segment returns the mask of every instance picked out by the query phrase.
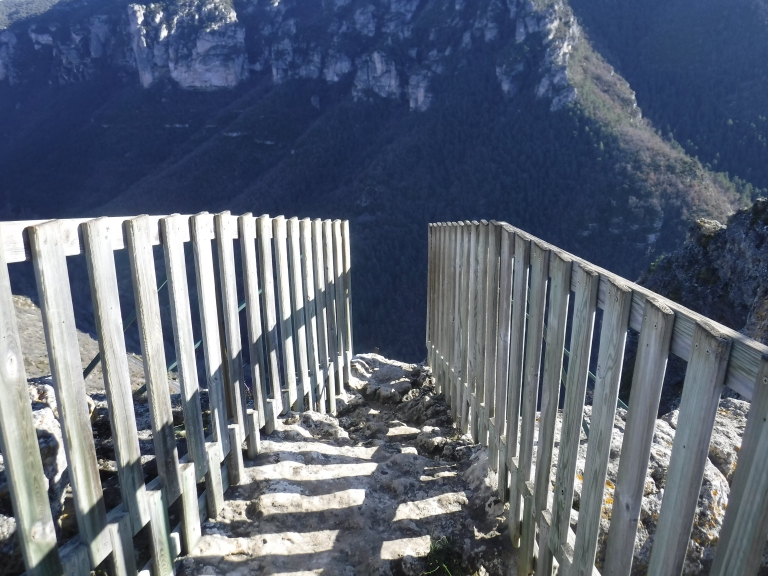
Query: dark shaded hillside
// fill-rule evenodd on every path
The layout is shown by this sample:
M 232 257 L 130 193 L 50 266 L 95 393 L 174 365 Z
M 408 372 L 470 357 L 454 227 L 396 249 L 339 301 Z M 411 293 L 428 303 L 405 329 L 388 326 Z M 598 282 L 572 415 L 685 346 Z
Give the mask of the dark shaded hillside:
M 3 218 L 212 211 L 247 212 L 351 219 L 355 332 L 359 352 L 379 347 L 383 354 L 416 361 L 423 357 L 426 280 L 426 235 L 428 222 L 479 218 L 504 220 L 629 278 L 636 277 L 660 252 L 669 251 L 683 241 L 688 220 L 698 216 L 723 218 L 749 194 L 658 137 L 639 114 L 630 88 L 583 39 L 577 41 L 567 65 L 567 80 L 577 91 L 578 99 L 562 107 L 542 95 L 543 80 L 552 76 L 552 41 L 536 30 L 517 42 L 515 20 L 506 18 L 491 37 L 469 30 L 470 46 L 448 53 L 440 73 L 430 76 L 431 104 L 425 112 L 411 112 L 405 96 L 382 98 L 370 91 L 355 99 L 352 73 L 331 84 L 321 79 L 290 79 L 276 85 L 269 70 L 255 73 L 233 89 L 207 92 L 185 91 L 164 79 L 143 90 L 124 69 L 93 76 L 90 81 L 57 87 L 33 81 L 0 88 L 0 170 L 2 174 Z M 449 46 L 462 44 L 462 21 L 443 4 L 426 3 L 413 22 L 413 32 L 404 46 L 381 44 L 396 65 L 407 66 L 407 46 L 429 41 L 431 28 L 439 24 Z M 323 34 L 311 12 L 297 11 L 302 35 Z M 506 90 L 500 86 L 503 67 L 515 68 Z M 478 13 L 492 2 L 478 1 Z
M 572 0 L 571 4 L 600 51 L 630 83 L 637 93 L 638 103 L 662 133 L 671 135 L 682 144 L 688 154 L 696 156 L 717 171 L 725 171 L 760 188 L 768 188 L 768 56 L 768 4 L 763 0 L 683 0 L 638 2 L 630 0 Z

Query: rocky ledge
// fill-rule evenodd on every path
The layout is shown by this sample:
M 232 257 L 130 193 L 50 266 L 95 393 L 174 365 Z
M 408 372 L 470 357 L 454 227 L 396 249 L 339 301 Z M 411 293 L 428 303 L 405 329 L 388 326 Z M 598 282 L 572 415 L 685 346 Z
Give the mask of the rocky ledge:
M 763 343 L 768 344 L 768 200 L 760 198 L 750 207 L 742 209 L 732 216 L 726 225 L 713 220 L 700 219 L 691 225 L 685 244 L 677 251 L 658 260 L 640 280 L 644 286 Z

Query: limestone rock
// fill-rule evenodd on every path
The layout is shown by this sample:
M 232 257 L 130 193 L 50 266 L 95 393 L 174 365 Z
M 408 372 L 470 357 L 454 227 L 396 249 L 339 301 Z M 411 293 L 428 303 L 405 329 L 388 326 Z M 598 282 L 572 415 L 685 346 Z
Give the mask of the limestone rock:
M 136 65 L 142 86 L 147 87 L 162 77 L 169 77 L 185 88 L 218 88 L 234 86 L 248 76 L 247 56 L 245 50 L 245 29 L 238 23 L 235 10 L 216 0 L 190 0 L 174 6 L 130 4 L 128 8 L 129 29 Z
M 383 97 L 399 97 L 401 90 L 399 76 L 394 61 L 382 51 L 376 51 L 369 55 L 364 56 L 356 61 L 357 73 L 354 80 L 353 95 L 356 100 L 364 99 L 369 91 Z
M 679 250 L 659 260 L 640 280 L 644 286 L 763 343 L 768 343 L 768 213 L 768 200 L 760 197 L 751 207 L 742 209 L 732 216 L 727 226 L 715 221 L 702 219 L 691 225 L 686 242 Z

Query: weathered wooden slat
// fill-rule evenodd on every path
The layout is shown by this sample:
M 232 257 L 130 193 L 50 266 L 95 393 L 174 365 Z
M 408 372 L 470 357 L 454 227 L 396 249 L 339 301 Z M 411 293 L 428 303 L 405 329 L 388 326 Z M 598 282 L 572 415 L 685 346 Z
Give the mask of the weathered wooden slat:
M 110 230 L 108 221 L 102 218 L 85 222 L 81 227 L 89 277 L 108 408 L 122 501 L 130 517 L 131 536 L 139 531 L 149 519 L 141 457 L 124 336 L 114 255 L 109 243 Z
M 226 348 L 226 375 L 228 379 L 226 383 L 229 393 L 230 405 L 228 414 L 239 427 L 241 439 L 247 434 L 246 423 L 246 396 L 243 369 L 242 347 L 239 314 L 239 302 L 237 290 L 236 270 L 232 230 L 237 231 L 236 219 L 227 211 L 215 215 L 214 219 L 218 260 L 218 266 Z
M 495 415 L 495 402 L 498 326 L 499 292 L 499 260 L 501 245 L 501 229 L 496 222 L 491 222 L 488 227 L 488 243 L 486 295 L 486 317 L 485 348 L 486 360 L 484 372 L 485 387 L 483 400 L 485 417 L 485 430 L 487 431 L 489 422 Z M 495 452 L 496 440 L 489 441 L 486 434 L 482 434 L 482 440 L 490 446 L 490 453 Z M 491 464 L 495 466 L 496 457 L 491 459 Z
M 2 333 L 0 340 L 0 396 L 0 447 L 13 509 L 19 543 L 27 571 L 30 576 L 51 576 L 63 574 L 62 564 L 56 544 L 56 536 L 48 496 L 48 481 L 44 473 L 31 407 L 9 275 L 4 255 L 0 250 L 0 329 Z
M 171 536 L 171 530 L 167 508 L 167 501 L 162 490 L 148 490 L 147 495 L 151 519 L 150 526 L 152 553 L 152 576 L 172 576 L 174 572 L 174 565 L 173 546 Z
M 462 400 L 461 390 L 462 386 L 461 370 L 462 358 L 462 332 L 464 328 L 462 321 L 462 304 L 461 281 L 464 272 L 462 254 L 464 238 L 464 223 L 454 223 L 454 244 L 453 263 L 455 271 L 453 281 L 453 311 L 454 323 L 452 336 L 453 344 L 452 359 L 453 379 L 451 395 L 451 412 L 453 420 L 457 420 Z
M 317 314 L 315 290 L 315 274 L 312 241 L 311 221 L 307 218 L 300 221 L 300 235 L 302 256 L 301 261 L 301 279 L 304 286 L 303 294 L 304 298 L 302 306 L 305 317 L 305 324 L 307 332 L 307 351 L 311 388 L 310 395 L 313 409 L 319 410 L 318 394 L 320 388 L 319 384 L 322 377 L 319 360 L 317 326 Z
M 322 235 L 322 221 L 316 218 L 312 223 L 311 231 L 312 237 L 312 252 L 314 271 L 317 329 L 316 333 L 320 372 L 318 376 L 318 391 L 317 402 L 320 412 L 324 414 L 328 403 L 328 388 L 336 389 L 333 371 L 329 360 L 328 325 L 325 272 Z
M 630 572 L 644 486 L 658 409 L 670 345 L 674 321 L 674 313 L 662 303 L 649 298 L 645 304 L 645 313 L 639 340 L 632 383 L 631 393 L 614 496 L 604 569 L 604 573 L 618 576 L 628 576 Z
M 594 564 L 607 470 L 621 375 L 632 295 L 629 285 L 608 280 L 606 306 L 601 329 L 592 414 L 582 490 L 582 500 L 577 527 L 572 572 L 576 574 L 591 574 Z
M 732 341 L 714 327 L 699 323 L 694 329 L 692 354 L 687 369 L 679 411 L 679 415 L 662 505 L 649 567 L 649 574 L 677 576 L 682 570 L 705 466 L 713 426 L 725 376 Z
M 433 269 L 434 265 L 433 240 L 434 228 L 434 224 L 430 223 L 428 226 L 427 247 L 427 262 L 428 266 L 427 275 L 427 292 L 426 296 L 427 300 L 426 333 L 426 343 L 428 358 L 428 363 L 431 368 L 435 368 L 431 353 L 431 343 L 433 336 L 433 327 L 432 316 L 434 311 L 433 296 L 434 273 Z
M 344 303 L 345 307 L 346 333 L 347 337 L 346 344 L 346 366 L 350 367 L 347 371 L 351 370 L 351 362 L 354 352 L 353 339 L 352 292 L 351 288 L 352 268 L 349 221 L 344 219 L 341 223 L 341 229 L 343 260 L 343 266 L 345 293 Z
M 115 576 L 135 576 L 136 572 L 135 554 L 133 544 L 133 531 L 132 522 L 129 514 L 124 512 L 114 520 L 109 523 L 110 538 L 112 550 L 111 557 L 111 563 Z M 109 248 L 108 244 L 104 245 Z
M 337 320 L 339 344 L 338 352 L 342 368 L 343 376 L 343 385 L 340 379 L 339 393 L 343 396 L 345 396 L 344 385 L 348 385 L 351 373 L 349 364 L 346 360 L 347 355 L 346 351 L 349 346 L 349 339 L 346 302 L 346 275 L 344 269 L 343 240 L 342 239 L 341 221 L 337 219 L 333 221 L 333 236 L 334 262 L 334 268 L 336 275 Z
M 259 268 L 261 275 L 262 297 L 262 309 L 264 313 L 264 327 L 269 381 L 272 398 L 264 397 L 264 413 L 265 431 L 268 435 L 274 430 L 278 414 L 282 412 L 282 403 L 278 355 L 279 345 L 277 318 L 276 297 L 274 283 L 274 273 L 272 259 L 272 223 L 268 215 L 263 215 L 256 219 L 258 244 Z
M 510 540 L 514 548 L 518 548 L 520 544 L 521 522 L 521 512 L 518 508 L 515 512 L 510 505 L 508 512 L 508 523 Z M 509 459 L 508 463 L 510 479 L 510 491 L 509 500 L 512 501 L 512 491 L 519 495 L 519 458 L 516 456 Z
M 445 242 L 443 251 L 444 267 L 444 284 L 442 289 L 443 295 L 443 326 L 441 342 L 441 357 L 442 361 L 441 372 L 442 381 L 440 390 L 444 395 L 447 401 L 450 396 L 449 388 L 451 376 L 450 371 L 450 364 L 451 360 L 449 347 L 450 337 L 452 330 L 452 306 L 451 302 L 452 294 L 449 286 L 452 281 L 453 267 L 451 237 L 451 225 L 446 222 L 443 233 Z
M 239 227 L 244 290 L 245 294 L 249 352 L 254 403 L 256 409 L 257 423 L 256 430 L 265 425 L 264 412 L 265 408 L 264 401 L 267 396 L 266 379 L 267 366 L 264 351 L 263 319 L 259 291 L 259 282 L 257 265 L 256 232 L 255 220 L 252 214 L 248 213 L 239 217 Z M 252 444 L 256 441 L 248 431 L 248 449 L 252 450 Z M 246 411 L 246 420 L 250 421 Z
M 59 551 L 64 572 L 67 576 L 90 576 L 91 570 L 88 547 L 78 539 L 73 539 L 62 547 Z
M 239 426 L 233 423 L 229 425 L 229 433 L 231 450 L 228 456 L 228 460 L 230 475 L 230 480 L 232 485 L 238 485 L 242 484 L 245 478 L 245 473 L 242 449 L 242 445 L 243 441 Z
M 441 392 L 443 385 L 444 376 L 443 353 L 445 338 L 445 318 L 446 306 L 444 305 L 445 297 L 445 293 L 443 289 L 445 278 L 446 258 L 445 247 L 446 243 L 445 234 L 445 226 L 441 222 L 438 227 L 437 238 L 437 285 L 440 287 L 436 293 L 436 310 L 437 314 L 435 327 L 437 331 L 435 339 L 436 358 L 435 375 L 435 385 L 437 394 Z
M 446 289 L 449 293 L 448 304 L 448 311 L 450 319 L 450 325 L 447 329 L 446 340 L 446 351 L 448 359 L 448 378 L 446 383 L 445 396 L 447 404 L 453 407 L 455 403 L 456 385 L 458 371 L 456 367 L 457 349 L 457 342 L 455 338 L 459 324 L 457 313 L 456 301 L 458 296 L 456 288 L 459 269 L 457 261 L 458 239 L 458 228 L 454 222 L 449 227 L 449 262 L 451 273 Z
M 535 242 L 531 242 L 531 257 L 529 304 L 529 315 L 527 323 L 523 372 L 522 407 L 522 421 L 520 435 L 519 459 L 523 481 L 528 483 L 532 478 L 532 470 L 534 435 L 540 378 L 543 339 L 550 251 Z
M 459 378 L 459 392 L 457 396 L 459 400 L 458 414 L 462 433 L 466 433 L 468 429 L 468 405 L 469 401 L 468 392 L 469 373 L 470 337 L 471 333 L 470 320 L 471 237 L 473 225 L 466 220 L 461 226 L 462 242 L 460 258 L 461 262 L 460 312 L 461 332 L 461 358 Z
M 506 454 L 505 459 L 508 464 L 518 453 L 518 444 L 519 420 L 523 372 L 524 347 L 526 332 L 526 321 L 528 294 L 528 283 L 531 252 L 530 247 L 530 241 L 527 236 L 515 233 L 513 293 L 513 306 L 510 333 L 509 375 L 507 398 Z M 506 485 L 507 476 L 505 470 L 500 470 L 499 478 L 500 492 L 504 487 L 504 498 L 508 498 L 509 494 Z M 514 518 L 516 523 L 519 519 L 519 508 L 515 501 Z
M 325 290 L 327 322 L 328 326 L 327 339 L 329 350 L 329 371 L 333 373 L 334 386 L 330 385 L 330 375 L 328 390 L 329 410 L 332 415 L 336 415 L 336 402 L 337 390 L 343 388 L 341 368 L 339 361 L 337 314 L 336 307 L 337 303 L 335 277 L 332 225 L 330 219 L 322 222 L 326 290 Z
M 533 451 L 533 440 L 539 385 L 547 285 L 549 265 L 549 250 L 535 242 L 531 242 L 530 269 L 529 312 L 526 329 L 521 398 L 521 421 L 519 439 L 519 485 L 510 485 L 510 517 L 515 518 L 520 515 L 520 485 L 531 480 Z M 524 524 L 527 530 L 531 524 Z M 523 534 L 527 539 L 529 534 Z
M 472 389 L 474 394 L 472 410 L 472 438 L 483 445 L 487 444 L 487 433 L 484 415 L 485 410 L 483 404 L 485 397 L 485 370 L 487 349 L 485 345 L 487 312 L 488 256 L 489 225 L 486 220 L 481 220 L 478 230 L 478 237 L 476 257 L 477 265 L 475 308 L 475 320 L 476 324 L 474 341 L 475 349 L 474 357 L 476 362 L 475 379 Z
M 169 501 L 174 502 L 181 492 L 179 462 L 173 427 L 173 420 L 168 382 L 159 303 L 157 292 L 157 282 L 151 238 L 151 220 L 146 216 L 140 216 L 124 222 L 125 235 L 127 240 L 137 314 L 137 320 L 147 391 L 153 440 L 159 477 L 161 478 Z
M 223 374 L 221 338 L 219 327 L 215 273 L 211 243 L 214 237 L 214 216 L 205 212 L 191 217 L 190 224 L 195 263 L 195 272 L 205 365 L 212 431 L 214 439 L 222 443 L 222 447 L 225 452 L 229 452 L 229 438 L 227 428 L 228 419 Z
M 541 513 L 548 508 L 551 490 L 550 478 L 557 412 L 558 408 L 562 373 L 570 290 L 571 264 L 570 259 L 553 250 L 550 254 L 549 269 L 550 281 L 548 315 L 546 339 L 546 351 L 541 396 L 541 407 L 536 460 L 534 500 L 534 517 L 541 519 Z M 551 565 L 552 554 L 548 541 L 548 530 L 546 540 L 540 535 L 539 558 L 545 565 Z M 539 521 L 539 531 L 542 535 L 545 531 Z
M 765 456 L 768 452 L 768 359 L 764 358 L 756 380 L 755 391 L 730 492 L 726 514 L 720 533 L 718 546 L 711 572 L 715 576 L 726 576 L 732 574 L 751 576 L 758 572 L 768 532 L 768 460 Z
M 55 220 L 28 228 L 46 340 L 71 484 L 73 491 L 78 526 L 81 537 L 88 546 L 92 565 L 97 566 L 111 551 L 110 535 L 107 528 L 106 513 L 89 416 L 67 267 L 59 222 Z
M 183 549 L 186 554 L 190 554 L 201 538 L 201 523 L 198 508 L 198 504 L 197 485 L 194 464 L 188 462 L 181 465 L 181 478 L 183 490 L 182 495 L 182 521 L 180 530 L 182 537 Z
M 478 360 L 477 333 L 478 264 L 479 238 L 479 222 L 473 221 L 469 227 L 469 246 L 468 255 L 469 263 L 467 283 L 467 305 L 468 309 L 467 316 L 468 347 L 467 358 L 467 388 L 466 397 L 468 416 L 467 421 L 462 423 L 467 432 L 474 432 L 473 439 L 477 439 L 476 415 L 476 408 L 472 405 L 477 378 L 478 364 L 482 360 Z
M 296 409 L 297 395 L 297 368 L 295 356 L 294 331 L 291 302 L 287 242 L 286 220 L 281 216 L 277 216 L 272 220 L 277 278 L 277 286 L 281 333 L 284 376 L 287 387 L 287 398 L 283 398 L 287 410 Z
M 195 466 L 197 479 L 201 480 L 206 473 L 205 440 L 197 372 L 184 248 L 181 231 L 189 228 L 188 220 L 180 216 L 170 216 L 161 220 L 162 238 L 170 303 L 172 324 L 180 387 L 186 439 L 188 451 Z
M 550 510 L 542 510 L 539 522 L 539 546 L 535 572 L 537 576 L 553 576 L 554 566 L 554 555 L 549 547 L 549 543 L 552 523 L 551 514 Z
M 304 293 L 301 270 L 300 227 L 298 219 L 294 217 L 287 220 L 287 230 L 290 282 L 292 295 L 291 299 L 296 353 L 298 374 L 297 381 L 297 407 L 299 411 L 304 411 L 306 406 L 309 410 L 313 409 L 313 401 L 308 359 L 307 342 L 306 315 L 304 308 Z M 305 406 L 305 400 L 309 404 Z
M 247 455 L 250 460 L 254 460 L 261 451 L 259 424 L 259 418 L 256 410 L 249 409 L 247 412 L 247 419 L 249 430 L 249 441 L 247 445 Z
M 561 442 L 559 447 L 554 500 L 552 511 L 552 530 L 550 536 L 550 548 L 554 551 L 558 551 L 566 544 L 570 523 L 570 513 L 573 502 L 573 493 L 579 441 L 592 345 L 599 277 L 595 271 L 583 265 L 574 266 L 578 275 L 574 293 L 574 306 L 566 387 L 561 428 Z
M 495 464 L 500 476 L 506 477 L 506 454 L 500 453 L 500 438 L 506 428 L 507 410 L 507 393 L 509 381 L 510 334 L 512 311 L 513 273 L 514 263 L 514 235 L 503 227 L 499 226 L 501 234 L 500 257 L 498 317 L 496 376 L 494 423 L 495 429 L 494 444 Z M 505 482 L 499 482 L 499 497 L 504 499 L 506 490 Z
M 523 513 L 519 559 L 519 574 L 526 575 L 533 573 L 534 565 L 535 526 L 536 524 L 535 520 L 533 491 L 534 487 L 532 482 L 529 481 L 524 483 L 524 490 L 522 491 Z
M 206 442 L 206 450 L 209 466 L 205 479 L 206 489 L 206 498 L 208 517 L 214 520 L 224 505 L 224 484 L 222 470 L 219 464 L 222 460 L 220 444 L 216 442 Z M 229 470 L 229 466 L 225 466 L 223 470 Z

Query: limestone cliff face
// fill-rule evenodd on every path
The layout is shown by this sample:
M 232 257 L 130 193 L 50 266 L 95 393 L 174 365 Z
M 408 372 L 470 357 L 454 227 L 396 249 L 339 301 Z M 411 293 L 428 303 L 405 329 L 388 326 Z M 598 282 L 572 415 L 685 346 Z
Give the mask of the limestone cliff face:
M 737 212 L 726 226 L 714 220 L 699 220 L 692 225 L 688 238 L 682 248 L 658 262 L 640 281 L 643 285 L 692 309 L 764 343 L 768 342 L 768 199 L 758 199 L 753 206 Z
M 269 76 L 277 84 L 293 79 L 322 79 L 330 84 L 348 79 L 352 98 L 358 102 L 377 97 L 397 100 L 415 111 L 425 111 L 433 101 L 435 80 L 463 61 L 463 55 L 481 45 L 487 45 L 495 59 L 499 89 L 511 97 L 519 90 L 521 72 L 536 73 L 535 96 L 550 100 L 553 111 L 562 108 L 578 97 L 568 74 L 568 57 L 581 37 L 578 24 L 563 0 L 325 0 L 321 3 L 308 0 L 249 0 L 233 5 L 226 0 L 167 0 L 155 3 L 137 3 L 93 16 L 85 21 L 67 21 L 64 9 L 60 14 L 63 23 L 24 23 L 0 33 L 0 82 L 23 82 L 26 68 L 18 54 L 45 61 L 59 84 L 87 80 L 105 66 L 118 70 L 129 81 L 136 76 L 144 88 L 166 78 L 188 89 L 214 89 L 234 87 L 252 74 Z
M 128 20 L 136 66 L 142 86 L 147 87 L 159 79 L 168 76 L 185 88 L 221 88 L 234 86 L 249 76 L 245 48 L 245 29 L 239 24 L 234 9 L 214 0 L 202 2 L 192 0 L 174 5 L 154 4 L 147 5 L 133 4 L 128 7 Z

